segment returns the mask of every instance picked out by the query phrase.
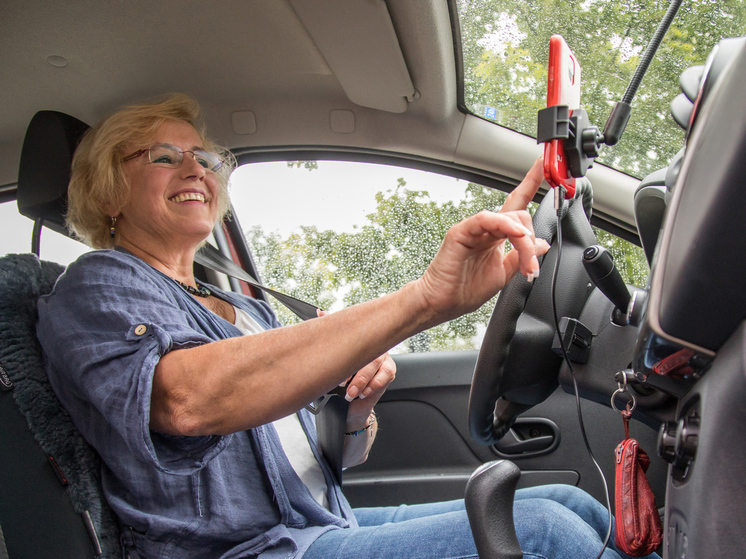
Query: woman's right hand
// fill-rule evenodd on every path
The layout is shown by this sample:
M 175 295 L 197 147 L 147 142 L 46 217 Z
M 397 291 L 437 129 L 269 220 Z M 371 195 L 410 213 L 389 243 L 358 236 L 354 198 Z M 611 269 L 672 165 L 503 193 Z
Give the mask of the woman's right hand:
M 453 226 L 448 232 L 438 253 L 424 274 L 416 283 L 427 307 L 433 310 L 435 322 L 441 322 L 476 309 L 502 289 L 518 270 L 531 280 L 539 275 L 539 265 L 537 257 L 545 253 L 550 247 L 544 240 L 535 238 L 530 216 L 525 209 L 536 193 L 543 179 L 543 158 L 538 158 L 524 179 L 509 196 L 499 212 L 483 211 Z M 504 247 L 506 239 L 510 241 L 515 249 L 505 254 Z

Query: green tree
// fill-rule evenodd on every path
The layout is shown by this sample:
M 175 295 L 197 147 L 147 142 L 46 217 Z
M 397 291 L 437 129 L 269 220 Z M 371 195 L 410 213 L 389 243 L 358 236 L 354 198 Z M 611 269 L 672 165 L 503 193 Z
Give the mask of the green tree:
M 248 230 L 248 237 L 263 280 L 268 285 L 327 308 L 354 305 L 389 293 L 420 276 L 434 257 L 449 227 L 461 220 L 483 209 L 498 209 L 505 201 L 506 194 L 470 182 L 461 201 L 436 203 L 425 190 L 409 190 L 401 177 L 394 188 L 376 195 L 376 210 L 367 216 L 366 223 L 350 233 L 340 233 L 306 226 L 284 239 L 275 233 L 265 233 L 259 226 Z M 487 324 L 494 305 L 494 299 L 474 312 L 417 335 L 406 342 L 408 351 L 472 349 L 480 342 L 476 338 L 479 329 Z M 623 275 L 638 285 L 644 285 L 647 277 L 647 265 L 641 250 L 599 230 L 599 242 L 611 250 Z M 278 313 L 283 323 L 289 324 L 297 320 L 285 309 L 279 306 Z
M 318 162 L 311 160 L 309 161 L 287 161 L 287 168 L 298 168 L 298 169 L 302 168 L 311 171 L 318 169 Z
M 588 112 L 592 122 L 602 129 L 614 102 L 621 100 L 643 52 L 668 6 L 669 0 L 587 0 L 583 2 L 559 0 L 459 0 L 459 14 L 463 44 L 465 101 L 471 107 L 488 106 L 498 108 L 498 123 L 533 136 L 536 134 L 536 112 L 545 105 L 549 36 L 561 33 L 576 55 L 582 67 L 582 89 L 581 104 Z M 713 47 L 722 38 L 746 34 L 746 11 L 743 0 L 697 0 L 683 3 L 632 103 L 633 113 L 622 140 L 617 146 L 604 148 L 599 161 L 640 177 L 665 166 L 683 144 L 684 133 L 669 116 L 671 100 L 679 93 L 678 78 L 684 70 L 696 64 L 704 64 Z
M 499 208 L 505 200 L 505 194 L 473 184 L 468 184 L 463 201 L 440 204 L 432 201 L 426 191 L 407 190 L 404 179 L 399 179 L 395 188 L 385 193 L 379 192 L 376 196 L 377 207 L 375 212 L 367 216 L 367 222 L 351 233 L 338 233 L 313 227 L 301 227 L 299 232 L 282 239 L 277 233 L 266 233 L 259 227 L 250 228 L 247 234 L 264 282 L 297 297 L 310 300 L 325 308 L 354 305 L 389 293 L 420 276 L 434 257 L 449 227 L 464 218 L 484 208 Z M 488 304 L 476 312 L 430 330 L 407 341 L 409 350 L 473 348 L 478 325 L 486 323 L 493 305 Z M 285 324 L 297 321 L 286 309 L 279 308 L 278 313 Z

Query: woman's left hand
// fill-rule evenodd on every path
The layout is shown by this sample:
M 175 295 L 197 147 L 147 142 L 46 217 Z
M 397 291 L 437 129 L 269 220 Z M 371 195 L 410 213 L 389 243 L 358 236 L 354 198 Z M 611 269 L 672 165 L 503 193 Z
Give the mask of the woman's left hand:
M 361 369 L 355 374 L 347 387 L 345 398 L 350 402 L 348 416 L 348 422 L 355 417 L 362 419 L 363 424 L 367 419 L 375 405 L 396 376 L 396 364 L 387 352 Z
M 345 398 L 350 402 L 346 419 L 345 433 L 357 433 L 362 436 L 344 436 L 343 467 L 351 467 L 362 463 L 366 460 L 377 433 L 378 427 L 376 418 L 372 413 L 374 407 L 395 377 L 396 371 L 396 364 L 387 352 L 358 371 L 348 384 Z

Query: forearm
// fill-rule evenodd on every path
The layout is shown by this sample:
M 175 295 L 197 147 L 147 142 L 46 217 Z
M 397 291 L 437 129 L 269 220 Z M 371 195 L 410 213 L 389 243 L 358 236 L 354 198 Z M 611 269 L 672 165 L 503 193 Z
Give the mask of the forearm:
M 399 342 L 438 321 L 423 300 L 416 285 L 412 282 L 393 294 L 311 321 L 254 335 L 220 341 L 189 349 L 172 351 L 162 358 L 156 369 L 151 400 L 151 428 L 164 433 L 196 435 L 232 433 L 261 425 L 292 413 L 339 384 L 357 370 Z
M 375 414 L 371 413 L 362 423 L 358 421 L 352 421 L 348 418 L 344 439 L 343 462 L 343 467 L 348 468 L 364 463 L 367 459 L 369 453 L 378 431 L 378 422 Z

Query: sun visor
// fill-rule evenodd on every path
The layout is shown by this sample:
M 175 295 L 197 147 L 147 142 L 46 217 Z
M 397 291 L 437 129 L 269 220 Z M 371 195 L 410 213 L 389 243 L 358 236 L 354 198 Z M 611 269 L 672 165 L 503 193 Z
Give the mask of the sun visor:
M 384 0 L 290 0 L 293 8 L 350 100 L 357 105 L 395 113 L 405 112 L 409 101 L 415 99 L 416 93 L 387 7 Z

